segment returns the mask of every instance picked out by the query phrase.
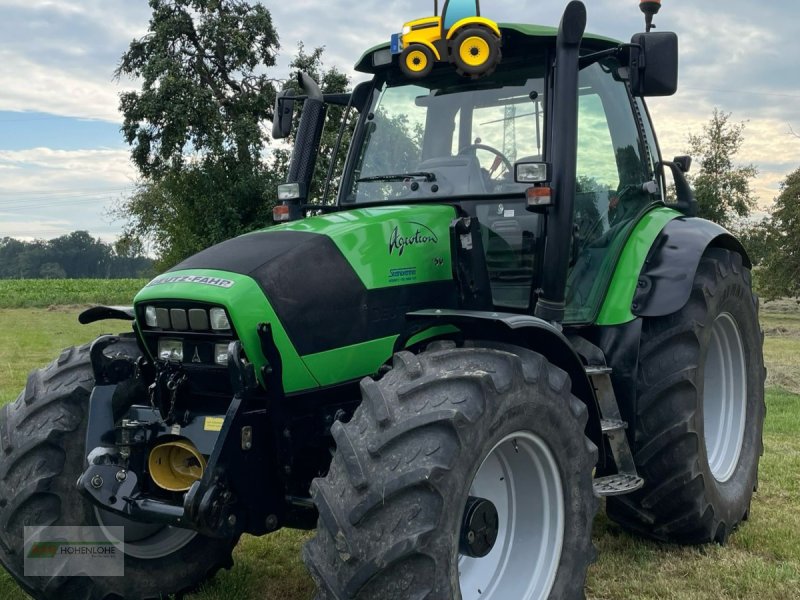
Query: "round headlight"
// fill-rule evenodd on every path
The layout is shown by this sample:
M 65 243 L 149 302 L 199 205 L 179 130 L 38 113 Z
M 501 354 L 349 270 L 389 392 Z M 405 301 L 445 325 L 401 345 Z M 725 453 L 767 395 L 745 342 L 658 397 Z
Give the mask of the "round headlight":
M 402 30 L 402 34 L 405 35 L 409 34 L 411 32 L 411 28 L 409 25 L 405 25 Z

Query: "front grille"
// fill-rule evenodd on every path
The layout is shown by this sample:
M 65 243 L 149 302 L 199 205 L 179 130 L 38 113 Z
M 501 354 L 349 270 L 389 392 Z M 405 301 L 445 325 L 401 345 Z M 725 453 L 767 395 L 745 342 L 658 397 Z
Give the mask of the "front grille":
M 140 303 L 136 308 L 137 322 L 141 331 L 143 340 L 154 359 L 169 360 L 177 360 L 187 366 L 204 366 L 224 369 L 226 365 L 220 365 L 217 360 L 217 351 L 238 338 L 229 316 L 225 308 L 217 305 L 186 301 L 157 301 Z M 170 359 L 160 355 L 159 342 L 163 347 L 168 342 L 180 343 L 180 359 L 173 353 Z

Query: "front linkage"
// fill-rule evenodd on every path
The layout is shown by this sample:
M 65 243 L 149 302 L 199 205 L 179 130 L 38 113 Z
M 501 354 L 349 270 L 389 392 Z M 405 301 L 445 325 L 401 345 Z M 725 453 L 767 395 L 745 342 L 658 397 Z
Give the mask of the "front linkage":
M 245 532 L 260 536 L 278 528 L 281 498 L 265 473 L 269 472 L 270 441 L 264 433 L 268 431 L 267 408 L 271 399 L 258 385 L 252 364 L 244 358 L 240 341 L 232 342 L 228 349 L 228 366 L 233 396 L 220 426 L 219 417 L 192 411 L 188 378 L 180 363 L 165 361 L 151 362 L 140 356 L 137 360 L 121 355 L 107 356 L 103 351 L 120 340 L 114 336 L 103 336 L 93 343 L 91 355 L 96 384 L 91 394 L 86 442 L 88 466 L 78 480 L 78 488 L 99 507 L 137 521 L 161 523 L 195 530 L 209 537 L 226 538 Z M 264 375 L 272 385 L 281 380 L 273 375 L 280 359 L 272 355 L 272 367 L 266 367 Z M 152 460 L 155 452 L 162 461 L 180 464 L 177 472 L 164 470 Z M 274 348 L 269 326 L 259 327 L 262 345 Z M 136 404 L 143 396 L 148 398 L 150 406 Z M 278 396 L 283 391 L 270 386 Z M 210 456 L 206 465 L 203 455 Z

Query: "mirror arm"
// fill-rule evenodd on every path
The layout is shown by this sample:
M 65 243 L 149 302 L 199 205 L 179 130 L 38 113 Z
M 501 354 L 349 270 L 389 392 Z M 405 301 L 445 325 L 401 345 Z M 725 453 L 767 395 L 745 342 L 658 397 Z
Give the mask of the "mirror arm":
M 625 50 L 629 50 L 631 48 L 641 48 L 641 45 L 626 43 L 613 48 L 589 54 L 581 57 L 579 61 L 579 68 L 582 69 L 595 63 L 604 58 L 611 56 L 619 57 Z
M 692 190 L 684 173 L 683 166 L 675 162 L 662 160 L 659 164 L 659 168 L 663 170 L 663 167 L 669 167 L 672 173 L 676 191 L 677 203 L 674 208 L 689 217 L 693 217 L 697 216 L 697 202 Z

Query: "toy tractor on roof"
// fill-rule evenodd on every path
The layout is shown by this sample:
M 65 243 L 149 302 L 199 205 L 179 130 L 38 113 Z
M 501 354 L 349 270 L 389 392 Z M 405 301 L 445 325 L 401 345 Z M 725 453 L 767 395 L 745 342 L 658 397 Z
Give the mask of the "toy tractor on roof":
M 405 75 L 411 78 L 421 78 L 428 75 L 436 61 L 452 62 L 460 73 L 474 77 L 490 74 L 501 59 L 501 31 L 495 22 L 481 16 L 479 0 L 445 0 L 441 17 L 438 13 L 438 0 L 434 0 L 434 16 L 419 19 L 405 23 L 400 34 L 393 34 L 391 42 L 392 54 L 400 54 L 399 65 Z
M 756 482 L 765 409 L 762 340 L 747 253 L 737 239 L 720 226 L 696 217 L 685 157 L 664 161 L 643 99 L 674 93 L 677 83 L 677 36 L 666 32 L 635 34 L 629 45 L 585 32 L 586 7 L 572 0 L 557 28 L 502 23 L 503 59 L 491 74 L 473 80 L 444 62 L 411 76 L 387 43 L 366 52 L 356 67 L 372 77 L 348 94 L 324 94 L 308 76 L 300 76 L 302 95 L 280 94 L 273 123 L 277 139 L 292 131 L 292 103 L 303 102 L 289 173 L 274 214 L 281 223 L 201 251 L 145 285 L 129 308 L 96 307 L 79 315 L 83 323 L 106 319 L 129 321 L 130 331 L 67 350 L 47 368 L 32 373 L 21 396 L 0 411 L 0 559 L 14 578 L 35 598 L 150 598 L 189 590 L 232 561 L 231 553 L 241 534 L 264 535 L 283 527 L 317 530 L 303 551 L 320 599 L 536 600 L 581 598 L 592 554 L 591 527 L 602 496 L 609 517 L 631 532 L 676 543 L 723 542 L 748 514 Z M 35 577 L 25 574 L 25 530 L 53 525 L 124 527 L 125 577 Z M 308 198 L 327 107 L 346 107 L 342 138 L 350 140 L 343 171 L 328 170 L 335 199 Z M 673 174 L 677 199 L 667 203 L 665 169 Z

